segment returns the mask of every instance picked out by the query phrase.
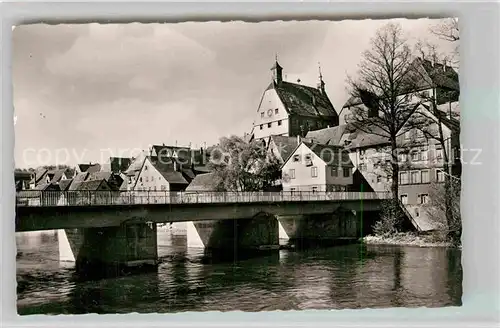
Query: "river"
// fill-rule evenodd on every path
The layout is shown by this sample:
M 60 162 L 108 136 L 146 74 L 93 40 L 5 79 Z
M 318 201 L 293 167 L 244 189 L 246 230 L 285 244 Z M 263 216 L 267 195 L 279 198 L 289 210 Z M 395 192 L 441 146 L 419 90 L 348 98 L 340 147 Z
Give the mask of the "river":
M 57 233 L 53 231 L 22 233 L 16 233 L 18 252 L 17 266 L 18 296 L 18 314 L 71 314 L 94 313 L 157 313 L 192 311 L 227 311 L 236 310 L 247 311 L 404 307 L 437 307 L 461 305 L 462 285 L 461 253 L 455 249 L 388 246 L 353 245 L 297 251 L 281 250 L 256 258 L 220 262 L 206 261 L 201 249 L 187 248 L 185 236 L 174 236 L 170 231 L 158 231 L 158 250 L 161 261 L 157 272 L 90 281 L 75 280 L 72 263 L 59 262 Z

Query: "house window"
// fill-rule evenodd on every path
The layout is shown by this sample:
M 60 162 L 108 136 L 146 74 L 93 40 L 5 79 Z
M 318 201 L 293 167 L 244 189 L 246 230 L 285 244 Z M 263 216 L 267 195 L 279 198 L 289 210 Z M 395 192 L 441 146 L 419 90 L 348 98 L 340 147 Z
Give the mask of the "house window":
M 141 183 L 143 180 L 141 176 L 139 180 Z
M 305 157 L 306 162 L 307 161 L 311 161 L 311 154 L 306 154 Z
M 438 159 L 442 159 L 443 157 L 443 150 L 441 146 L 436 146 L 436 158 Z
M 296 191 L 296 188 L 292 187 L 291 189 L 290 187 L 290 192 L 292 193 Z
M 147 171 L 148 168 L 146 164 L 144 167 L 145 172 L 146 171 Z
M 417 208 L 415 208 L 415 216 L 418 217 L 419 217 L 419 209 Z
M 405 193 L 404 195 L 400 195 L 400 199 L 402 204 L 407 204 L 408 202 L 408 197 Z
M 280 120 L 277 122 L 278 126 L 281 126 L 282 125 L 282 121 Z
M 349 168 L 343 168 L 343 176 L 345 177 L 349 177 L 351 172 L 351 169 Z
M 377 183 L 378 183 L 382 182 L 382 178 L 379 174 L 377 177 Z
M 153 191 L 157 191 L 157 187 L 155 185 L 153 188 Z
M 318 172 L 317 167 L 312 167 L 311 170 L 311 175 L 313 178 L 318 176 Z
M 148 176 L 146 176 L 145 179 L 146 182 L 150 181 L 149 180 Z
M 300 160 L 300 155 L 294 155 L 293 158 L 293 162 L 299 162 Z
M 272 124 L 272 122 L 268 123 L 268 128 L 271 128 Z
M 407 154 L 405 153 L 401 153 L 400 155 L 399 153 L 399 158 L 401 162 L 406 162 L 407 160 Z
M 421 158 L 423 161 L 427 161 L 428 159 L 428 147 L 425 147 L 422 149 Z
M 290 169 L 289 174 L 291 179 L 295 179 L 295 169 Z
M 444 180 L 444 172 L 440 170 L 437 170 L 436 173 L 436 178 L 437 182 L 444 182 L 445 178 Z
M 429 170 L 423 170 L 421 173 L 421 182 L 424 183 L 428 183 L 430 182 L 429 175 Z
M 331 167 L 331 176 L 336 177 L 338 176 L 338 171 L 337 167 Z
M 164 191 L 166 190 L 166 186 L 165 185 L 161 185 L 161 190 Z
M 261 124 L 260 126 L 260 130 L 262 130 L 263 129 L 263 125 Z
M 417 129 L 416 133 L 416 137 L 420 139 L 423 138 L 424 138 L 424 134 L 423 131 L 422 131 L 418 129 Z
M 429 202 L 429 198 L 428 194 L 419 194 L 418 196 L 418 200 L 419 204 L 427 204 Z
M 359 170 L 362 171 L 366 171 L 366 164 L 360 164 L 359 166 Z
M 411 131 L 406 131 L 404 135 L 404 139 L 406 140 L 410 140 L 411 138 Z
M 415 150 L 414 152 L 413 150 L 411 157 L 412 155 L 412 160 L 414 161 L 418 161 L 420 158 L 420 152 L 419 150 Z
M 419 171 L 414 171 L 412 172 L 411 173 L 411 183 L 416 184 L 421 183 L 421 175 Z
M 264 118 L 264 112 L 261 112 L 261 118 Z
M 400 176 L 399 181 L 400 179 L 400 184 L 405 185 L 403 184 L 408 184 L 408 172 L 400 172 Z
M 278 114 L 279 110 L 277 107 L 275 110 L 275 114 Z
M 360 153 L 360 157 L 363 157 L 365 155 L 365 151 L 366 150 L 362 149 L 358 152 Z

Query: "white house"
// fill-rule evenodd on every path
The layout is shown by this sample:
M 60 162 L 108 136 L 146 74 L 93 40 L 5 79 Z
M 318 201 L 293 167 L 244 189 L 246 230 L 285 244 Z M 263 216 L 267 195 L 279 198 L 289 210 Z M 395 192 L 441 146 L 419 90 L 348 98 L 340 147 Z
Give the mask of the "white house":
M 340 191 L 347 190 L 347 187 L 353 183 L 353 165 L 349 157 L 348 152 L 338 146 L 328 145 L 324 145 L 302 141 L 285 161 L 282 167 L 283 180 L 282 178 L 283 191 Z

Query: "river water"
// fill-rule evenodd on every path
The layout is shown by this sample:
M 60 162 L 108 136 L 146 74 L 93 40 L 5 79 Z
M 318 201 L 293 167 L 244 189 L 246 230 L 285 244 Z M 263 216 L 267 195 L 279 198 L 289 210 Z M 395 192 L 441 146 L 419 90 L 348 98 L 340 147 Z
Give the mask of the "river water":
M 219 262 L 207 261 L 201 249 L 187 248 L 185 236 L 175 236 L 169 231 L 158 230 L 158 248 L 161 264 L 156 272 L 90 281 L 82 281 L 75 278 L 72 263 L 59 262 L 57 233 L 53 231 L 22 233 L 16 234 L 18 253 L 17 265 L 18 297 L 18 314 L 70 314 L 93 313 L 156 313 L 191 311 L 225 311 L 238 310 L 247 311 L 402 307 L 437 307 L 461 305 L 462 283 L 461 255 L 458 249 L 387 246 L 369 246 L 353 245 L 296 251 L 280 250 L 257 258 L 237 259 Z

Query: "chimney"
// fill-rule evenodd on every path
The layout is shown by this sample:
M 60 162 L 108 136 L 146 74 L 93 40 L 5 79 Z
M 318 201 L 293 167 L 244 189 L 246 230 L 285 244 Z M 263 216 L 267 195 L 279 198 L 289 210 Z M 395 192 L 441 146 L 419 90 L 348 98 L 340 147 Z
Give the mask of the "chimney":
M 174 165 L 174 171 L 177 171 L 177 163 L 174 159 L 173 163 Z
M 297 145 L 299 145 L 301 140 L 300 135 L 297 135 Z
M 330 125 L 327 125 L 327 128 L 330 128 Z
M 446 72 L 446 59 L 444 59 L 443 62 L 443 72 Z

